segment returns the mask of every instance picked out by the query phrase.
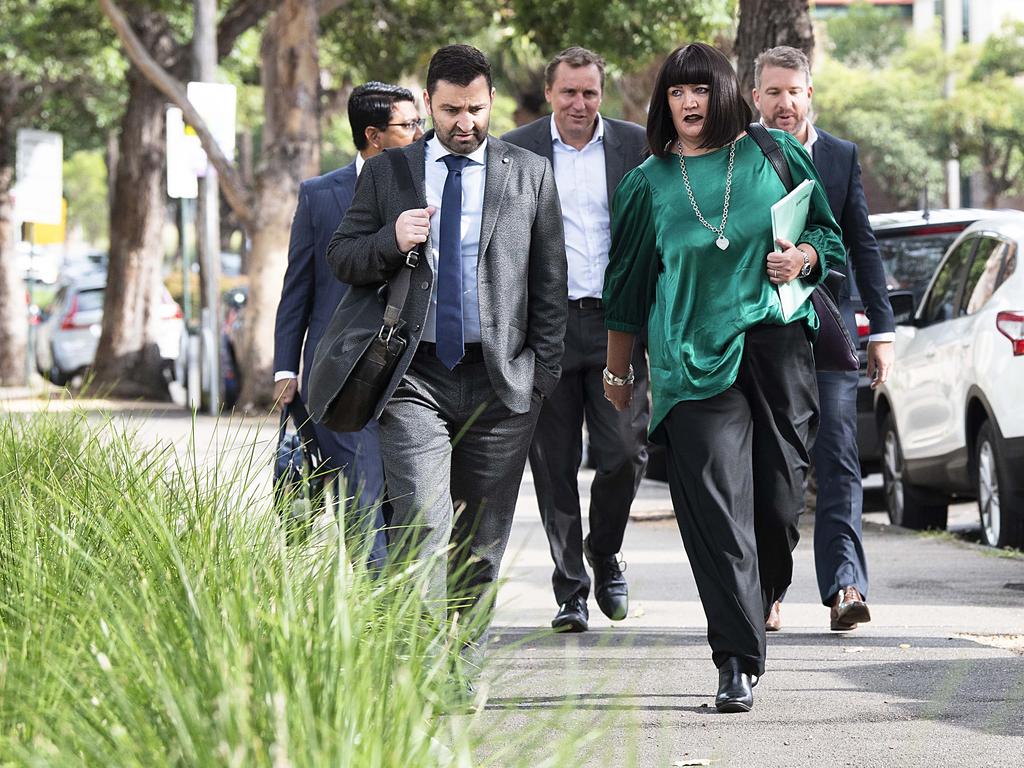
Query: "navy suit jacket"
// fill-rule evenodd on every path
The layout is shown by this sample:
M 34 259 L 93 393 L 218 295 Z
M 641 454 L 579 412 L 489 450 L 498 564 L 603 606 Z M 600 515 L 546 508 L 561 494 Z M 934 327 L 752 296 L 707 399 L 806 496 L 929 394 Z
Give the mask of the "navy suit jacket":
M 356 167 L 354 162 L 339 169 L 303 182 L 300 186 L 297 208 L 293 219 L 289 244 L 288 263 L 276 316 L 274 370 L 300 371 L 300 359 L 306 362 L 302 367 L 301 390 L 305 392 L 315 349 L 326 327 L 348 288 L 346 284 L 339 281 L 326 261 L 326 254 L 331 238 L 351 204 L 357 180 Z
M 886 284 L 885 274 L 877 242 L 868 219 L 868 209 L 861 181 L 861 172 L 856 145 L 817 128 L 818 138 L 812 147 L 812 159 L 824 186 L 834 216 L 841 229 L 848 254 L 846 265 L 836 266 L 847 275 L 839 298 L 841 310 L 854 340 L 857 336 L 851 303 L 850 267 L 873 333 L 892 332 L 895 327 Z

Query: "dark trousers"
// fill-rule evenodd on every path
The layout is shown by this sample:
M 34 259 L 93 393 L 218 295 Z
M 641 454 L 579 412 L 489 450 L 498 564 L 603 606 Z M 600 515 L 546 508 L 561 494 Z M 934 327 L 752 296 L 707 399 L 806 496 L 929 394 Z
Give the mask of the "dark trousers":
M 591 548 L 596 554 L 613 555 L 620 551 L 631 505 L 647 463 L 646 434 L 650 414 L 647 393 L 647 369 L 645 349 L 638 342 L 632 360 L 636 380 L 631 408 L 619 413 L 604 397 L 602 373 L 606 363 L 607 337 L 602 308 L 581 309 L 570 303 L 561 378 L 555 390 L 543 405 L 529 455 L 539 507 L 554 564 L 552 583 L 557 604 L 562 604 L 575 594 L 587 599 L 591 580 L 584 566 L 581 510 L 577 478 L 582 456 L 582 424 L 586 420 L 590 450 L 597 470 L 591 486 L 589 515 Z
M 858 372 L 822 372 L 817 377 L 821 412 L 819 430 L 812 454 L 818 483 L 815 517 L 814 540 L 815 564 L 818 585 L 823 604 L 830 605 L 838 591 L 853 584 L 865 597 L 868 591 L 867 567 L 862 538 L 862 515 L 863 495 L 857 441 L 857 398 Z
M 384 473 L 377 426 L 374 422 L 358 433 L 337 433 L 313 422 L 317 442 L 328 463 L 327 468 L 339 475 L 339 504 L 343 513 L 346 537 L 350 545 L 367 552 L 368 564 L 375 569 L 383 566 L 387 552 L 387 538 L 384 530 L 385 524 L 381 501 L 384 491 Z
M 467 359 L 450 371 L 422 345 L 378 421 L 392 516 L 389 562 L 397 564 L 413 556 L 418 560 L 430 559 L 426 589 L 430 607 L 439 615 L 473 606 L 495 581 L 508 539 L 527 454 L 541 400 L 535 395 L 530 413 L 513 414 L 495 394 L 482 359 Z M 489 603 L 482 606 L 489 615 Z
M 703 400 L 678 402 L 663 422 L 668 451 L 668 476 L 675 514 L 708 622 L 708 637 L 715 665 L 720 667 L 729 657 L 738 657 L 746 673 L 762 675 L 765 661 L 765 620 L 772 603 L 784 593 L 792 579 L 792 552 L 798 540 L 797 522 L 804 505 L 804 483 L 818 418 L 816 383 L 812 351 L 801 323 L 782 326 L 759 325 L 746 332 L 744 351 L 736 382 L 722 394 Z

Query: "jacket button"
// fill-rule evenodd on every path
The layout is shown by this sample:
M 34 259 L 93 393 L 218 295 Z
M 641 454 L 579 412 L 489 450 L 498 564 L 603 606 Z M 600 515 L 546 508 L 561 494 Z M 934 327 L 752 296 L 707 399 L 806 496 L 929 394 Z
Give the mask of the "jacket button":
M 429 282 L 427 281 L 423 281 L 420 286 L 422 290 L 427 290 L 429 287 Z

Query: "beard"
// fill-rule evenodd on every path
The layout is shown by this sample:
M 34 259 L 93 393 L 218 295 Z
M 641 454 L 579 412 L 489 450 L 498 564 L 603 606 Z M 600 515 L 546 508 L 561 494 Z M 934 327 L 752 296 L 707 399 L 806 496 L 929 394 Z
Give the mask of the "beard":
M 451 152 L 455 154 L 468 155 L 480 147 L 487 135 L 489 124 L 481 126 L 474 126 L 470 136 L 457 136 L 458 130 L 455 126 L 448 128 L 443 127 L 435 121 L 434 126 L 435 134 L 442 145 Z

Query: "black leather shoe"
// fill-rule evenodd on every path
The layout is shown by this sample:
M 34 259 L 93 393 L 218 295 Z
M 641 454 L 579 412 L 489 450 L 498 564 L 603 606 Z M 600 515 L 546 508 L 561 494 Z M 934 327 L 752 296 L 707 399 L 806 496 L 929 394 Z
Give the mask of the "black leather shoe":
M 715 704 L 718 711 L 724 713 L 730 713 L 749 712 L 753 705 L 752 684 L 752 676 L 742 671 L 739 660 L 731 656 L 719 669 L 719 686 Z
M 589 614 L 586 602 L 582 597 L 575 595 L 562 604 L 551 625 L 557 632 L 569 632 L 576 633 L 588 631 L 588 624 Z
M 626 618 L 628 611 L 628 586 L 623 575 L 625 563 L 620 563 L 616 555 L 595 555 L 589 545 L 589 535 L 584 539 L 583 546 L 584 554 L 594 573 L 594 594 L 601 611 L 611 620 L 618 621 Z

